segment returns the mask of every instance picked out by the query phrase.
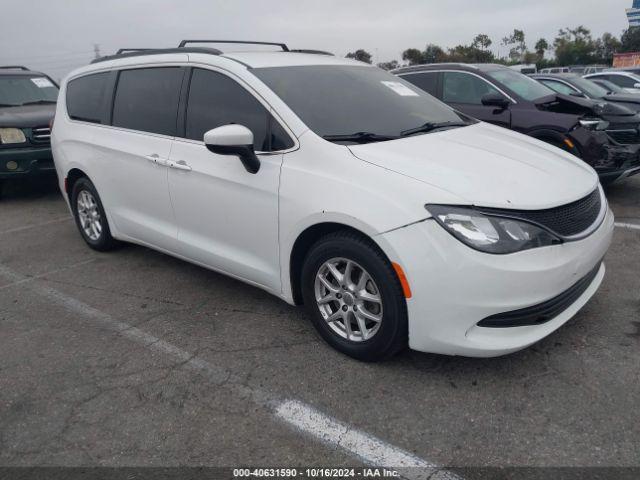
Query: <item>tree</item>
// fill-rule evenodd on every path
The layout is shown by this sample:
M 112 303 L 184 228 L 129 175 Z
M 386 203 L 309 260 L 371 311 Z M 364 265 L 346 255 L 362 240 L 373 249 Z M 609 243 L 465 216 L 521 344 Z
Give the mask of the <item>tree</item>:
M 595 40 L 595 50 L 594 54 L 596 62 L 610 64 L 613 62 L 613 55 L 621 49 L 621 42 L 614 36 L 611 33 L 605 32 L 601 38 Z
M 434 44 L 427 44 L 425 50 L 422 55 L 422 59 L 424 63 L 439 63 L 447 61 L 447 55 L 445 51 L 439 46 Z
M 482 50 L 486 50 L 492 45 L 492 41 L 488 35 L 484 34 L 478 34 L 473 40 L 471 46 L 478 49 Z
M 354 52 L 347 53 L 346 58 L 354 59 L 363 62 L 371 64 L 372 62 L 372 58 L 371 54 L 366 51 L 362 49 L 359 49 Z
M 554 45 L 556 60 L 559 65 L 568 65 L 577 64 L 581 65 L 593 63 L 596 49 L 596 45 L 591 36 L 591 31 L 581 25 L 573 29 L 568 28 L 560 29 L 558 35 L 554 40 Z
M 509 56 L 512 62 L 522 61 L 525 54 L 527 50 L 525 39 L 525 33 L 521 30 L 515 29 L 511 35 L 507 36 L 502 39 L 502 46 L 510 47 Z
M 424 53 L 419 50 L 414 48 L 409 48 L 402 53 L 402 60 L 409 62 L 409 65 L 416 65 L 420 64 L 425 63 Z
M 621 44 L 618 52 L 640 52 L 640 28 L 635 28 L 630 28 L 623 32 L 620 40 Z
M 549 50 L 549 45 L 545 38 L 540 38 L 536 43 L 534 48 L 539 60 L 542 60 L 547 50 Z
M 377 64 L 378 67 L 385 70 L 392 70 L 399 67 L 399 65 L 398 61 L 394 60 L 387 62 L 382 62 Z
M 449 61 L 464 63 L 492 63 L 495 59 L 493 53 L 490 51 L 482 50 L 472 45 L 459 45 L 449 50 Z

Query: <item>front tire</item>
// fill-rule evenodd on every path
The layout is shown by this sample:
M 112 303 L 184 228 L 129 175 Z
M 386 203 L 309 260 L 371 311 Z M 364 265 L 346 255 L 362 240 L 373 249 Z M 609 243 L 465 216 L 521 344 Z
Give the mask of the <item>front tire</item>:
M 339 351 L 356 359 L 367 361 L 377 361 L 391 357 L 407 345 L 407 314 L 406 303 L 400 283 L 389 261 L 375 244 L 357 233 L 341 231 L 323 237 L 310 249 L 302 269 L 302 291 L 304 302 L 311 315 L 312 323 L 324 340 Z
M 119 243 L 112 237 L 105 212 L 102 203 L 95 187 L 89 179 L 85 177 L 76 181 L 73 187 L 71 197 L 71 204 L 76 224 L 81 235 L 85 242 L 93 249 L 99 251 L 107 251 L 116 247 Z

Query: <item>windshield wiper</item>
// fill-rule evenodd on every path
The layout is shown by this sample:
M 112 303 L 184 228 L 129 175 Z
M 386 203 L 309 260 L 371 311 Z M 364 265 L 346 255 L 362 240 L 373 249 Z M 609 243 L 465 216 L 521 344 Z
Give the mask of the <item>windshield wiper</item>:
M 47 104 L 55 104 L 56 102 L 57 101 L 45 100 L 40 100 L 36 101 L 28 102 L 22 104 L 22 106 L 30 105 Z
M 472 124 L 468 122 L 454 121 L 449 121 L 447 122 L 428 122 L 420 126 L 414 128 L 401 131 L 400 136 L 403 137 L 412 135 L 418 133 L 427 133 L 434 130 L 442 128 L 451 128 L 462 127 L 467 126 Z
M 21 105 L 11 104 L 0 104 L 0 108 L 7 107 L 14 107 L 19 106 Z
M 345 142 L 364 143 L 382 141 L 386 141 L 396 139 L 400 137 L 394 136 L 377 134 L 369 132 L 357 132 L 352 134 L 338 135 L 325 135 L 321 137 L 328 141 L 334 142 L 347 141 Z

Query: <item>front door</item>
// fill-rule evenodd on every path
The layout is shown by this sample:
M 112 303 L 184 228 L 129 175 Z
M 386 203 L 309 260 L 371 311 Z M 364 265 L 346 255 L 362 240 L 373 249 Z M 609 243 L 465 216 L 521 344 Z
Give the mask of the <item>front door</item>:
M 468 115 L 483 121 L 507 128 L 510 128 L 511 120 L 511 115 L 508 108 L 504 109 L 491 106 L 486 106 L 482 104 L 482 97 L 487 94 L 493 94 L 504 95 L 488 82 L 482 78 L 473 74 L 465 72 L 459 72 L 448 71 L 443 72 L 442 83 L 442 100 L 446 103 Z

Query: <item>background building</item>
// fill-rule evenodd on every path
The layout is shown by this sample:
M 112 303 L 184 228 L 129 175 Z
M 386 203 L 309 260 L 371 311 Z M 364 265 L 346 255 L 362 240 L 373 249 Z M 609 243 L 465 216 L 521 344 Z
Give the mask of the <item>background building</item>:
M 633 0 L 632 8 L 626 9 L 626 13 L 630 27 L 635 27 L 640 26 L 640 0 Z

